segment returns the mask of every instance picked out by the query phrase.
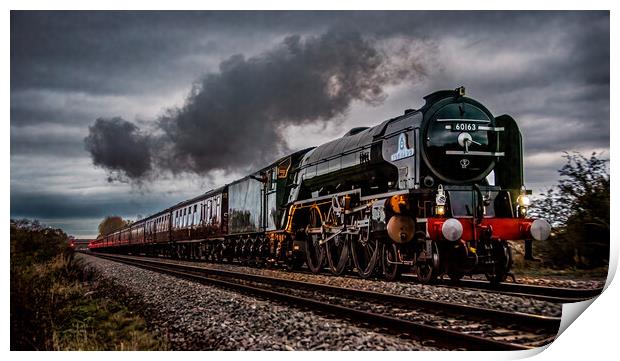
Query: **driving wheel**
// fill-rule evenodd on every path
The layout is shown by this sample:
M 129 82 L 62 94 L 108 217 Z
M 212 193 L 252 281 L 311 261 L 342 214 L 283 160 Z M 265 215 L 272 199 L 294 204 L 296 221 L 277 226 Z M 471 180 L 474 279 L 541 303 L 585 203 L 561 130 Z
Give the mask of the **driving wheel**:
M 437 246 L 435 242 L 431 241 L 430 251 L 427 248 L 426 241 L 419 243 L 418 247 L 415 267 L 419 283 L 429 284 L 436 280 L 439 273 L 439 254 Z
M 359 234 L 355 235 L 350 235 L 350 244 L 353 262 L 360 277 L 364 278 L 368 278 L 374 275 L 378 264 L 381 258 L 382 248 L 379 241 L 370 234 L 370 223 L 359 227 Z
M 325 252 L 325 248 L 320 244 L 321 234 L 307 233 L 306 242 L 305 241 L 306 247 L 305 251 L 306 255 L 306 263 L 311 272 L 316 273 L 320 273 L 323 267 Z M 320 210 L 316 207 L 312 207 L 310 210 L 309 219 L 309 227 L 313 228 L 317 228 L 321 227 L 322 223 L 320 214 Z

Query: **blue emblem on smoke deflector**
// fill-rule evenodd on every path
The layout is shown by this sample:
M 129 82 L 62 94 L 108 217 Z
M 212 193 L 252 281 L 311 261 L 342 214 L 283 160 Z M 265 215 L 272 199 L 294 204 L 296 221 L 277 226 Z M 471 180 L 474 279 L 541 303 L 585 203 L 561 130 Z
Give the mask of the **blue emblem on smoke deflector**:
M 395 153 L 391 155 L 391 161 L 394 161 L 413 156 L 414 154 L 414 149 L 412 148 L 407 148 L 407 138 L 406 133 L 402 133 L 399 135 L 398 144 L 398 151 Z

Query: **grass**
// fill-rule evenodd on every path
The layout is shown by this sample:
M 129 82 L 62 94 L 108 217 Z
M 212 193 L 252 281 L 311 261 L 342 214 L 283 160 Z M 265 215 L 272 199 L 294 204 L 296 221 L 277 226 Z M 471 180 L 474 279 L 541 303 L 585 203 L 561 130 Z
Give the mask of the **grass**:
M 574 267 L 564 268 L 551 268 L 538 265 L 531 261 L 524 264 L 515 264 L 513 268 L 515 273 L 523 276 L 540 277 L 549 277 L 560 278 L 577 281 L 597 280 L 602 281 L 606 280 L 608 273 L 608 267 L 601 267 L 590 269 L 582 269 Z
M 166 340 L 149 330 L 144 319 L 130 310 L 122 304 L 106 296 L 106 290 L 93 281 L 93 274 L 66 249 L 66 235 L 60 230 L 41 229 L 31 224 L 20 225 L 11 223 L 11 350 L 168 350 L 169 346 Z
M 144 320 L 131 312 L 123 306 L 109 299 L 96 297 L 75 304 L 70 307 L 71 315 L 62 326 L 55 330 L 52 336 L 52 349 L 57 350 L 167 350 L 167 344 L 159 340 L 147 330 Z
M 551 266 L 549 262 L 545 262 L 543 257 L 540 256 L 540 252 L 536 252 L 535 246 L 535 256 L 540 260 L 532 261 L 524 261 L 524 249 L 523 242 L 511 242 L 513 259 L 513 272 L 521 276 L 542 277 L 550 277 L 559 278 L 577 281 L 584 280 L 599 280 L 604 281 L 607 277 L 608 271 L 608 267 L 581 268 L 574 266 Z

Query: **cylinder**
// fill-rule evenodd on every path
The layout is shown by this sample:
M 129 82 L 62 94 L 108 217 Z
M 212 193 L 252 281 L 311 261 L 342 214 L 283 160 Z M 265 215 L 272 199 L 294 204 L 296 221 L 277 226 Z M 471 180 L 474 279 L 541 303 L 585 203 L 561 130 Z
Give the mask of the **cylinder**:
M 389 237 L 396 243 L 406 243 L 412 240 L 415 233 L 415 222 L 411 217 L 407 216 L 397 215 L 393 215 L 388 222 L 387 228 Z

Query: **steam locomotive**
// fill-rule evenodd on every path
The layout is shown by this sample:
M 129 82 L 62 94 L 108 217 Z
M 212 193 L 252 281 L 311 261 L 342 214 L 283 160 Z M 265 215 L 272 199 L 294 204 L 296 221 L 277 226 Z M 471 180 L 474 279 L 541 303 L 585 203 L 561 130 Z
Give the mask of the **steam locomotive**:
M 317 273 L 327 270 L 337 275 L 353 270 L 363 278 L 381 276 L 393 281 L 405 270 L 414 269 L 420 282 L 429 283 L 443 274 L 456 281 L 465 275 L 484 274 L 492 282 L 504 281 L 512 266 L 512 254 L 508 240 L 546 240 L 551 226 L 544 220 L 527 218 L 530 192 L 523 185 L 523 163 L 521 134 L 515 120 L 508 115 L 494 117 L 484 105 L 466 96 L 464 87 L 438 91 L 423 98 L 427 102 L 419 110 L 407 109 L 403 114 L 372 127 L 353 128 L 340 138 L 316 147 L 295 152 L 248 176 L 171 207 L 94 241 L 89 246 L 92 251 L 119 252 L 221 262 L 235 260 L 245 264 L 268 266 L 285 264 L 290 270 L 306 266 L 311 271 Z

